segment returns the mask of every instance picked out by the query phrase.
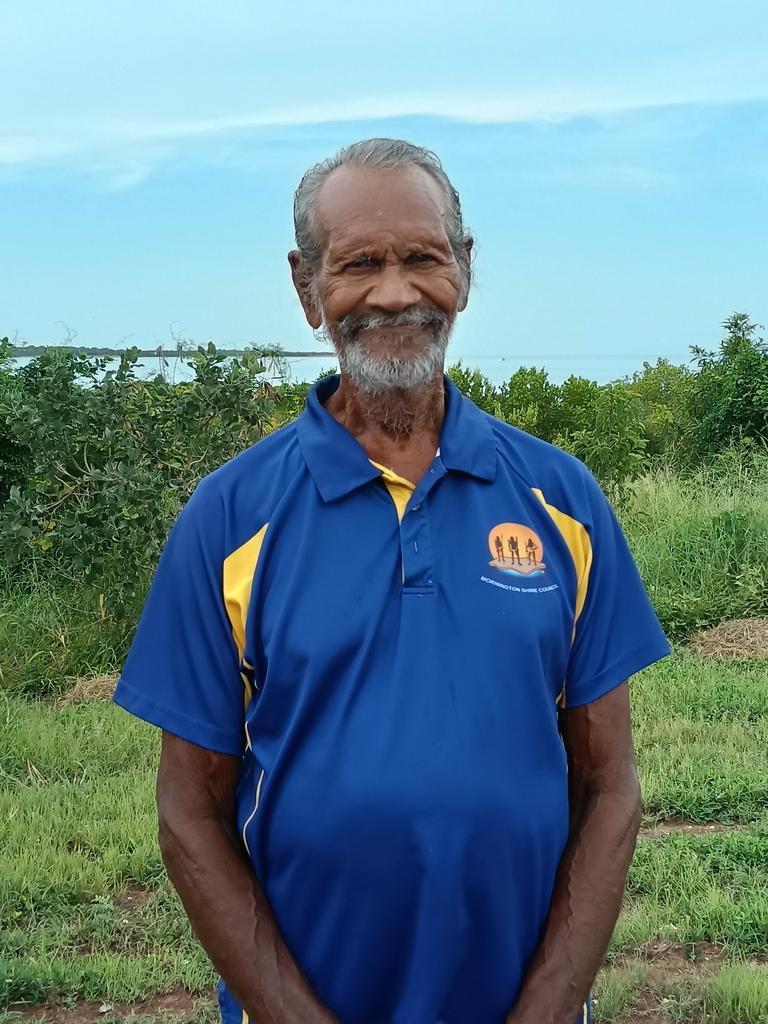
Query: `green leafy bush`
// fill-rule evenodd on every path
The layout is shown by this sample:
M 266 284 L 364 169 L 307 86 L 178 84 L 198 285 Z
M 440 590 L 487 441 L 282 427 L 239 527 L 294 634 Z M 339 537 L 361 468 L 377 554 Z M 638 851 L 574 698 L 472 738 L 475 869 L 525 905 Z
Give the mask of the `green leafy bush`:
M 586 463 L 612 498 L 618 498 L 625 486 L 643 472 L 647 465 L 645 450 L 646 442 L 637 404 L 631 394 L 614 385 L 610 385 L 601 389 L 594 405 L 592 422 L 557 439 L 559 443 Z
M 692 428 L 690 409 L 695 378 L 689 367 L 671 364 L 667 359 L 660 359 L 654 364 L 645 361 L 642 370 L 617 385 L 635 400 L 642 425 L 645 442 L 645 451 L 648 456 L 669 463 L 677 463 L 681 458 Z
M 0 568 L 12 587 L 53 580 L 62 588 L 86 587 L 99 598 L 102 616 L 133 606 L 143 592 L 174 517 L 200 478 L 301 411 L 309 385 L 302 383 L 265 384 L 264 371 L 275 372 L 275 352 L 250 352 L 229 360 L 212 345 L 179 355 L 193 365 L 194 380 L 175 384 L 166 379 L 141 380 L 135 375 L 136 348 L 125 353 L 116 372 L 106 372 L 106 358 L 91 358 L 71 348 L 45 350 L 21 369 L 9 362 L 10 344 L 0 340 Z M 459 388 L 487 412 L 574 453 L 585 461 L 626 516 L 639 562 L 666 627 L 677 636 L 732 615 L 767 610 L 766 491 L 761 476 L 768 430 L 768 350 L 747 315 L 735 313 L 724 322 L 726 335 L 717 353 L 696 350 L 697 365 L 692 369 L 659 360 L 627 379 L 603 386 L 575 375 L 556 385 L 542 368 L 522 367 L 497 387 L 478 371 L 458 363 L 447 371 Z M 659 506 L 650 524 L 645 520 L 653 503 Z
M 460 362 L 448 368 L 448 375 L 461 392 L 487 413 L 502 418 L 499 395 L 495 386 L 477 369 L 468 369 Z
M 487 412 L 519 428 L 570 451 L 585 461 L 609 493 L 616 496 L 625 484 L 639 475 L 646 465 L 646 438 L 640 415 L 640 404 L 632 393 L 618 385 L 599 386 L 596 382 L 571 375 L 562 385 L 552 383 L 544 369 L 521 367 L 505 382 L 496 387 L 477 370 L 469 370 L 460 363 L 449 369 L 449 375 L 460 390 Z
M 135 378 L 136 349 L 126 352 L 117 371 L 103 374 L 105 362 L 68 350 L 50 350 L 18 372 L 17 386 L 6 389 L 0 401 L 0 420 L 5 422 L 11 442 L 28 448 L 32 454 L 25 480 L 11 487 L 9 497 L 0 511 L 0 559 L 14 577 L 33 572 L 72 584 L 96 585 L 111 605 L 121 605 L 147 581 L 172 521 L 200 478 L 267 433 L 277 420 L 278 400 L 275 389 L 259 378 L 264 365 L 255 353 L 229 363 L 210 344 L 190 357 L 196 375 L 192 381 L 174 385 L 160 378 L 148 381 Z
M 694 377 L 689 402 L 691 455 L 694 461 L 704 461 L 739 436 L 768 440 L 768 345 L 757 334 L 758 325 L 750 322 L 747 313 L 734 313 L 723 322 L 725 334 L 718 351 L 712 352 L 699 348 L 693 349 L 698 361 L 698 372 Z
M 30 470 L 32 455 L 30 447 L 15 436 L 0 413 L 0 505 L 8 498 L 12 486 L 22 484 Z M 17 386 L 17 374 L 11 369 L 11 345 L 8 337 L 0 338 L 0 408 L 7 394 Z

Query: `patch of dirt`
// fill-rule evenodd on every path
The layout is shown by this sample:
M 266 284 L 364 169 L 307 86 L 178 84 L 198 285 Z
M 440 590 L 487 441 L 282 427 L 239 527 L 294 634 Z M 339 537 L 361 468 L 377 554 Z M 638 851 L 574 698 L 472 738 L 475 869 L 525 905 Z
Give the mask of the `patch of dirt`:
M 147 889 L 132 883 L 128 883 L 120 894 L 112 899 L 115 905 L 129 915 L 139 910 L 151 900 L 156 894 L 157 890 Z
M 118 678 L 116 674 L 107 674 L 94 677 L 68 677 L 67 681 L 70 685 L 68 690 L 58 699 L 58 705 L 63 707 L 79 704 L 90 701 L 103 701 L 111 699 Z
M 688 835 L 709 835 L 732 830 L 738 826 L 730 825 L 719 822 L 709 823 L 696 823 L 682 819 L 671 818 L 660 820 L 642 827 L 639 834 L 643 838 L 663 838 L 673 833 L 679 832 Z
M 768 659 L 768 617 L 732 620 L 694 634 L 688 641 L 688 647 L 698 655 L 722 660 L 732 658 L 755 659 Z
M 712 942 L 683 943 L 658 939 L 653 939 L 628 949 L 613 962 L 613 966 L 630 965 L 642 965 L 646 971 L 644 981 L 634 993 L 631 1010 L 623 1019 L 624 1024 L 670 1024 L 671 1018 L 665 1011 L 665 1004 L 670 1001 L 670 982 L 683 975 L 704 975 L 716 973 L 724 961 L 725 953 L 723 947 Z
M 170 1024 L 177 1018 L 189 1019 L 204 1009 L 213 1007 L 216 1003 L 210 996 L 194 997 L 178 986 L 170 991 L 133 1003 L 94 1003 L 80 1002 L 68 1007 L 47 1003 L 32 1006 L 25 1004 L 14 1004 L 8 1007 L 9 1011 L 18 1015 L 19 1024 L 30 1021 L 44 1021 L 48 1024 L 97 1024 L 101 1021 L 123 1020 L 132 1016 L 148 1017 L 159 1022 L 166 1021 Z
M 666 978 L 684 973 L 713 971 L 718 969 L 725 959 L 724 947 L 716 943 L 704 941 L 687 943 L 661 939 L 652 939 L 640 944 L 629 946 L 612 962 L 612 966 L 635 964 L 648 968 L 647 982 L 652 988 L 654 982 L 661 982 Z
M 723 947 L 715 943 L 703 941 L 692 943 L 682 943 L 660 940 L 652 940 L 640 946 L 637 952 L 650 967 L 649 979 L 693 971 L 709 971 L 716 970 L 724 960 L 725 954 Z
M 630 1017 L 625 1019 L 625 1024 L 669 1024 L 669 1017 L 659 1014 L 660 995 L 649 988 L 642 988 L 637 992 Z

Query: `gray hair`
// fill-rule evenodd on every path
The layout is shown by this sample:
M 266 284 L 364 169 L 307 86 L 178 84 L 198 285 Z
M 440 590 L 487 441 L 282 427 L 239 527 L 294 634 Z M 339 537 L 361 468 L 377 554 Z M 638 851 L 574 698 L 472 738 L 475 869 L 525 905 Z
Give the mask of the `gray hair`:
M 430 150 L 402 140 L 382 138 L 372 138 L 351 144 L 312 167 L 302 177 L 294 197 L 294 223 L 296 244 L 305 262 L 313 273 L 319 268 L 322 254 L 321 245 L 315 230 L 314 211 L 317 195 L 325 179 L 336 169 L 343 166 L 357 165 L 373 167 L 392 168 L 417 166 L 427 171 L 443 188 L 448 200 L 447 232 L 454 255 L 461 269 L 467 290 L 470 282 L 470 269 L 466 261 L 465 242 L 470 238 L 464 226 L 459 195 L 448 178 L 437 155 Z

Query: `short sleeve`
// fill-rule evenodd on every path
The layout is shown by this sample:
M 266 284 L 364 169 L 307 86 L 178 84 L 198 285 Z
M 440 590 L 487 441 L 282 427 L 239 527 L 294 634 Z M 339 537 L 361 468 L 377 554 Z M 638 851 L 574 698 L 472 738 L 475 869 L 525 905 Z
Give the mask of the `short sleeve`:
M 237 650 L 226 612 L 222 590 L 223 558 L 221 502 L 202 483 L 183 509 L 167 540 L 131 647 L 112 700 L 131 713 L 190 742 L 223 754 L 240 755 L 244 749 L 244 687 L 240 676 Z
M 670 648 L 652 605 L 621 527 L 607 499 L 591 474 L 587 473 L 587 492 L 590 510 L 587 526 L 592 556 L 584 605 L 577 622 L 566 675 L 565 707 L 584 705 L 604 695 L 635 673 L 670 653 Z

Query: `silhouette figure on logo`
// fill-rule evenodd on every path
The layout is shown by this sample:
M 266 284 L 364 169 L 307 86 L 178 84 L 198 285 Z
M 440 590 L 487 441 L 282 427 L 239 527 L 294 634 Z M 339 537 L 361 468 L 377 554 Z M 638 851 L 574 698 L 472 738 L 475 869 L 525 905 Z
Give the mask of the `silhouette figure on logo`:
M 532 537 L 529 537 L 525 545 L 529 564 L 537 565 L 536 552 L 538 550 L 538 546 L 534 541 Z
M 504 555 L 503 542 L 500 535 L 496 535 L 494 539 L 494 543 L 497 553 L 497 558 L 499 562 L 504 562 Z
M 522 564 L 520 559 L 518 538 L 515 536 L 510 536 L 508 539 L 508 546 L 509 546 L 512 563 L 514 566 L 516 558 L 518 566 Z

